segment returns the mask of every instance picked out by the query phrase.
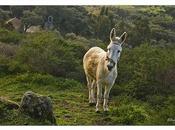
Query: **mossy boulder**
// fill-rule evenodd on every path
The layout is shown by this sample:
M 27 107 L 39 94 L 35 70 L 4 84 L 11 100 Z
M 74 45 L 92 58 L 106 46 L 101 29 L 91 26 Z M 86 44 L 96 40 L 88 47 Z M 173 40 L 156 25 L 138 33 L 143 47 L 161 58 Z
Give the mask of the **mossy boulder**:
M 40 95 L 35 93 L 31 91 L 27 91 L 23 96 L 21 100 L 20 107 L 19 111 L 30 116 L 33 118 L 36 118 L 42 120 L 47 120 L 54 124 L 56 124 L 56 120 L 54 115 L 53 110 L 51 99 L 49 97 Z

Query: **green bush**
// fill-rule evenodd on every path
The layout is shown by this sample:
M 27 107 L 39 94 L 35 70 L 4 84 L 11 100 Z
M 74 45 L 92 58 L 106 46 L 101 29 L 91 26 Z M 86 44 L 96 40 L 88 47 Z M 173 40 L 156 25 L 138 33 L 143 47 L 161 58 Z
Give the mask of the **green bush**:
M 117 117 L 115 121 L 121 123 L 119 124 L 132 125 L 138 125 L 143 124 L 149 119 L 149 115 L 146 109 L 147 108 L 144 108 L 142 104 L 142 106 L 140 105 L 134 104 L 130 103 L 132 104 L 123 104 L 120 106 L 113 109 L 112 112 L 113 115 L 117 115 L 115 116 Z
M 7 74 L 11 74 L 14 72 L 10 71 L 10 70 L 9 68 L 12 60 L 13 58 L 16 54 L 17 49 L 18 49 L 17 45 L 12 44 L 0 43 L 0 63 L 1 61 L 0 68 L 0 76 L 2 76 Z
M 175 110 L 175 96 L 170 96 L 166 97 L 164 101 L 161 103 L 165 105 L 160 107 L 159 108 L 156 112 L 154 112 L 150 121 L 148 121 L 152 124 L 157 125 L 173 125 L 175 124 L 174 120 L 175 114 L 174 108 Z
M 70 45 L 61 38 L 58 37 L 56 33 L 46 32 L 41 32 L 39 33 L 33 34 L 29 34 L 25 40 L 24 39 L 23 43 L 20 48 L 15 59 L 16 63 L 16 67 L 20 66 L 23 70 L 44 73 L 48 73 L 53 75 L 67 77 L 65 76 L 71 72 L 76 72 L 78 67 L 80 66 L 79 60 L 75 58 L 75 53 L 73 45 Z M 12 67 L 15 69 L 15 66 Z
M 18 44 L 21 40 L 23 38 L 23 34 L 20 33 L 15 31 L 11 31 L 4 29 L 0 28 L 0 40 L 1 42 L 10 43 Z
M 139 99 L 145 99 L 146 95 L 162 94 L 164 95 L 172 93 L 174 83 L 173 75 L 172 71 L 175 64 L 175 51 L 174 47 L 165 48 L 154 46 L 152 46 L 148 44 L 143 44 L 139 47 L 138 47 L 131 49 L 123 49 L 123 51 L 119 65 L 119 74 L 116 82 L 132 95 L 138 98 Z M 170 72 L 172 76 L 168 78 L 168 74 L 170 74 Z M 168 87 L 169 89 L 166 88 Z

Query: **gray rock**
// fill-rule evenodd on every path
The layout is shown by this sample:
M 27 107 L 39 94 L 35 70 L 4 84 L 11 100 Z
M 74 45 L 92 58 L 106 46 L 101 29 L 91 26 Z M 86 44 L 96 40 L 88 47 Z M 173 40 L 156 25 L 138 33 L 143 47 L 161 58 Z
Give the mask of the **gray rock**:
M 52 124 L 56 124 L 56 121 L 53 111 L 52 103 L 50 98 L 46 96 L 39 95 L 31 91 L 27 91 L 23 96 L 20 104 L 20 110 L 19 108 L 20 112 L 21 112 L 30 116 L 34 118 L 36 118 L 42 120 L 49 120 Z

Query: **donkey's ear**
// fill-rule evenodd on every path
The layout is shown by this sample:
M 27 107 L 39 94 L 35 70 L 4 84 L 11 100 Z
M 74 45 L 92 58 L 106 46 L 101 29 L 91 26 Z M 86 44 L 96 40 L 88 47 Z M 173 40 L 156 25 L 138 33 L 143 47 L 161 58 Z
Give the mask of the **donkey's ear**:
M 113 28 L 110 33 L 110 40 L 113 41 L 115 39 L 116 35 L 116 30 L 117 29 Z
M 120 36 L 121 44 L 121 45 L 125 42 L 127 35 L 127 33 L 125 32 Z

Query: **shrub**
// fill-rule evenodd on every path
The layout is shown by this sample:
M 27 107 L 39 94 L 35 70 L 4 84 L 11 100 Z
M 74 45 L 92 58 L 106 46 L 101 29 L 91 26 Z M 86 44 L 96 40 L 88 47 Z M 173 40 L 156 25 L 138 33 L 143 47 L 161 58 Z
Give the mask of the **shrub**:
M 142 124 L 148 120 L 149 116 L 148 112 L 145 110 L 147 109 L 142 106 L 134 104 L 123 104 L 119 107 L 117 107 L 112 110 L 112 114 L 115 115 L 116 115 L 117 119 L 116 118 L 116 122 L 119 122 L 120 124 L 131 125 L 138 125 Z
M 45 32 L 39 32 L 41 33 L 29 34 L 27 37 L 23 42 L 23 45 L 22 45 L 17 53 L 16 59 L 18 66 L 22 66 L 20 67 L 27 71 L 32 71 L 36 72 L 53 74 L 53 75 L 66 77 L 67 73 L 74 72 L 78 71 L 77 70 L 77 66 L 81 65 L 80 64 L 76 58 L 75 55 L 76 52 L 73 51 L 73 47 L 74 46 L 70 45 L 61 38 L 57 37 L 57 33 Z
M 17 46 L 15 45 L 11 45 L 3 43 L 0 43 L 0 55 L 2 55 L 6 57 L 11 57 L 15 56 L 17 50 Z
M 1 42 L 10 43 L 18 44 L 20 41 L 21 39 L 22 41 L 23 35 L 24 34 L 20 34 L 20 33 L 15 31 L 11 31 L 4 29 L 1 28 L 0 31 L 0 40 Z
M 170 96 L 166 97 L 162 104 L 164 104 L 164 106 L 160 107 L 159 108 L 156 112 L 155 111 L 150 121 L 148 121 L 152 123 L 150 124 L 159 125 L 174 125 L 175 121 L 174 123 L 175 111 L 174 112 L 175 107 L 175 96 Z
M 171 76 L 166 75 L 174 72 L 169 70 L 173 70 L 173 66 L 175 65 L 175 52 L 173 47 L 165 48 L 158 47 L 156 46 L 152 46 L 148 44 L 143 44 L 139 47 L 137 47 L 133 49 L 124 49 L 122 55 L 119 65 L 119 75 L 117 80 L 118 84 L 128 91 L 130 94 L 138 98 L 138 99 L 142 99 L 144 100 L 147 95 L 161 94 L 164 95 L 168 94 L 173 93 L 173 85 L 174 83 L 172 73 Z M 167 89 L 167 88 L 171 88 L 172 89 Z
M 15 56 L 16 54 L 16 52 L 18 48 L 17 46 L 12 44 L 13 45 L 2 43 L 0 41 L 0 63 L 1 61 L 0 68 L 0 75 L 2 76 L 6 74 L 12 74 L 13 72 L 9 69 L 11 62 Z
M 76 34 L 74 33 L 67 33 L 65 36 L 66 39 L 71 39 L 72 40 L 76 39 Z

